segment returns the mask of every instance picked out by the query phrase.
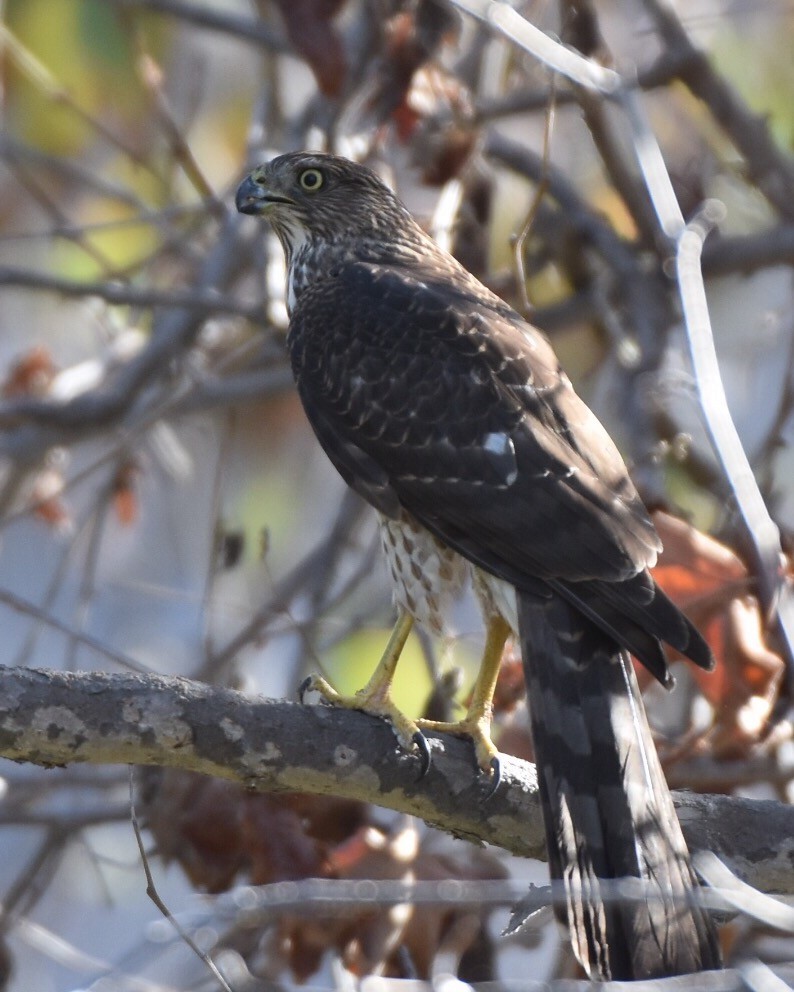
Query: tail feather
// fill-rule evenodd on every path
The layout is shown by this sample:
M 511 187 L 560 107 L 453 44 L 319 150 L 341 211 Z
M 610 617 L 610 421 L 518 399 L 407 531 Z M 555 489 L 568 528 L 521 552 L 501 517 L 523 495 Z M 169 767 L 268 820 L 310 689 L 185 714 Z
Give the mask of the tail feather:
M 669 688 L 674 684 L 667 667 L 667 661 L 661 646 L 662 640 L 705 670 L 714 669 L 714 658 L 707 643 L 691 622 L 666 595 L 647 572 L 641 572 L 632 579 L 617 583 L 593 580 L 585 582 L 569 583 L 559 580 L 549 580 L 548 584 L 561 596 L 574 605 L 619 644 L 638 658 L 659 682 Z
M 544 600 L 518 593 L 519 626 L 552 876 L 563 883 L 566 896 L 565 918 L 577 956 L 592 979 L 614 980 L 659 977 L 721 967 L 719 950 L 712 922 L 693 897 L 696 884 L 686 847 L 653 742 L 631 664 L 617 643 L 559 596 Z M 639 879 L 640 899 L 615 900 L 614 879 Z

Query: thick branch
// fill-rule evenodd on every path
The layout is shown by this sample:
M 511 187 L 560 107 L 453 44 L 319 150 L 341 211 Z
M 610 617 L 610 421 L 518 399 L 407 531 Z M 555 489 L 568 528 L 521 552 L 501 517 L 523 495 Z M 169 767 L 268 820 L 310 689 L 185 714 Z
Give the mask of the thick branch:
M 494 797 L 486 798 L 489 786 L 478 773 L 468 743 L 443 735 L 429 737 L 434 757 L 428 776 L 419 780 L 419 760 L 400 752 L 389 726 L 361 713 L 251 698 L 235 691 L 176 678 L 98 673 L 75 673 L 0 667 L 0 756 L 20 762 L 59 767 L 73 762 L 146 764 L 176 767 L 230 779 L 258 791 L 298 791 L 354 798 L 415 815 L 455 835 L 495 844 L 517 854 L 545 859 L 542 821 L 534 767 L 505 755 L 502 782 Z M 712 851 L 749 883 L 765 891 L 794 892 L 794 809 L 777 803 L 678 793 L 675 800 L 690 847 Z

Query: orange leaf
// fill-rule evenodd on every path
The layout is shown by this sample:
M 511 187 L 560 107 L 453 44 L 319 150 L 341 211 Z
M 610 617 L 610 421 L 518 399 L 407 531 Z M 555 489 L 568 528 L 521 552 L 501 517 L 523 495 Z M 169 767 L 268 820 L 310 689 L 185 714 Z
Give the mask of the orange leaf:
M 139 512 L 139 504 L 135 484 L 136 478 L 140 468 L 134 460 L 130 460 L 121 464 L 118 468 L 112 484 L 112 504 L 120 523 L 125 526 L 130 526 L 137 520 Z
M 660 586 L 697 626 L 710 645 L 717 661 L 713 674 L 692 668 L 692 674 L 704 696 L 714 708 L 714 721 L 709 737 L 712 750 L 720 757 L 735 757 L 745 753 L 765 732 L 784 672 L 784 662 L 765 642 L 765 626 L 757 599 L 750 592 L 753 582 L 743 562 L 727 547 L 683 522 L 663 513 L 655 513 L 654 522 L 664 544 L 664 551 L 653 574 Z
M 37 345 L 30 349 L 11 365 L 7 377 L 0 387 L 0 395 L 6 398 L 26 396 L 44 396 L 48 391 L 57 370 L 49 350 L 45 346 Z

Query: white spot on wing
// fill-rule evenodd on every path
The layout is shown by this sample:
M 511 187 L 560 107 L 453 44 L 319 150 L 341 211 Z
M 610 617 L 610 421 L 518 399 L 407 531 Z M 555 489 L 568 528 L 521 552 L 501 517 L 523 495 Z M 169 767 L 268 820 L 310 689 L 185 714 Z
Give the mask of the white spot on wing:
M 503 433 L 491 433 L 485 436 L 483 445 L 486 450 L 498 456 L 502 456 L 509 452 L 512 448 L 512 443 L 509 436 Z
M 502 476 L 505 485 L 512 485 L 516 480 L 518 472 L 513 442 L 509 434 L 502 432 L 493 432 L 486 435 L 483 440 L 483 447 L 486 452 L 493 456 L 494 465 Z

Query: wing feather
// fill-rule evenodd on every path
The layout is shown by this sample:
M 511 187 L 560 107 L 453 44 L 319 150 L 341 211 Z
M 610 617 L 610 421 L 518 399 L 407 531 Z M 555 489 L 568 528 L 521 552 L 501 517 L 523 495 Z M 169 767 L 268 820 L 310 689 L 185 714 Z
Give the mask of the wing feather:
M 498 575 L 617 581 L 633 576 L 653 562 L 660 544 L 611 439 L 571 387 L 545 339 L 499 300 L 490 301 L 434 283 L 425 273 L 355 262 L 305 290 L 291 319 L 290 346 L 296 378 L 307 413 L 326 451 L 347 480 L 381 510 L 385 490 L 420 519 L 430 518 L 439 536 L 461 532 L 478 536 L 481 560 Z M 363 464 L 366 478 L 374 477 L 377 496 L 355 481 Z
M 289 345 L 296 380 L 308 416 L 326 452 L 348 483 L 382 512 L 393 517 L 403 506 L 443 541 L 486 570 L 530 593 L 547 593 L 549 584 L 609 632 L 628 648 L 637 651 L 661 681 L 667 678 L 658 639 L 666 639 L 686 651 L 691 631 L 675 610 L 650 609 L 657 590 L 646 569 L 655 562 L 660 543 L 617 449 L 599 422 L 575 393 L 545 338 L 499 299 L 472 292 L 467 283 L 435 280 L 432 268 L 419 264 L 406 268 L 351 262 L 304 290 L 291 317 Z M 692 636 L 691 647 L 707 661 L 699 643 Z

